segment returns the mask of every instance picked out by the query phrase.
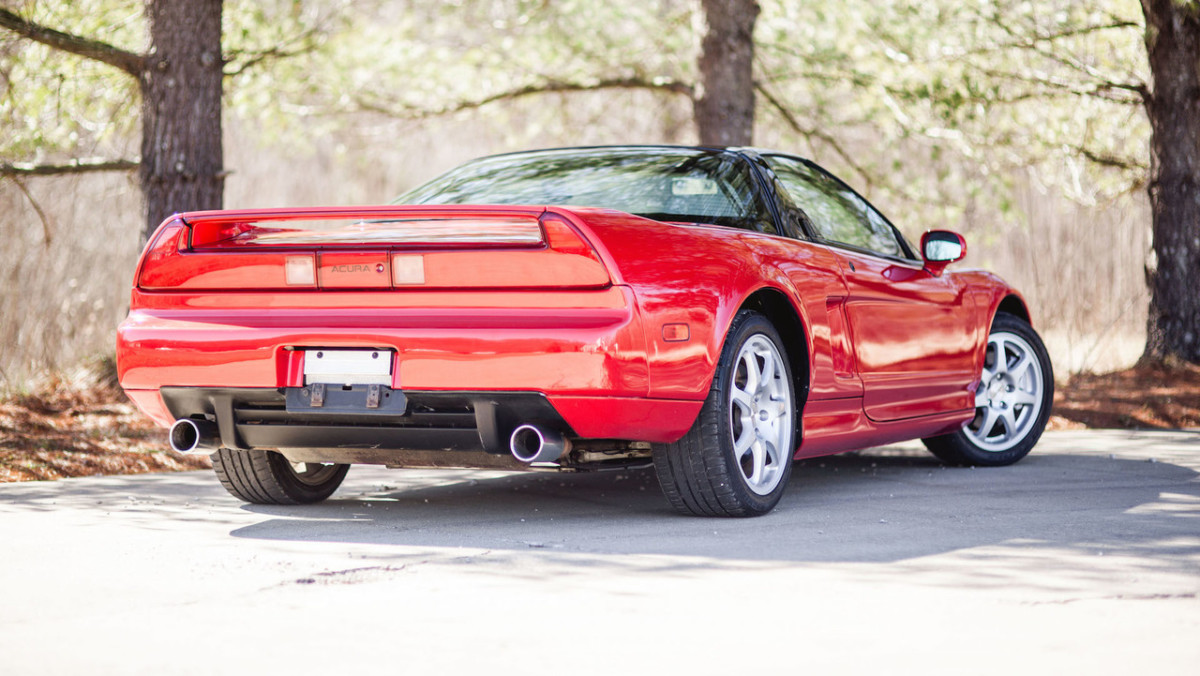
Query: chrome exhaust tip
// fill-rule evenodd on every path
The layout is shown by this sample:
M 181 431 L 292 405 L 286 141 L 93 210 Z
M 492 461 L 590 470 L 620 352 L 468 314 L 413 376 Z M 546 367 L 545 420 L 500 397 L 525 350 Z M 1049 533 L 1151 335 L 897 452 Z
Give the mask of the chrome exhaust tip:
M 537 463 L 554 462 L 570 450 L 570 442 L 556 431 L 543 429 L 531 424 L 524 424 L 515 429 L 510 438 L 510 449 L 513 456 L 518 460 L 528 464 Z
M 184 454 L 201 454 L 208 455 L 218 450 L 221 446 L 219 430 L 216 424 L 210 421 L 201 419 L 181 418 L 176 421 L 170 429 L 169 440 L 170 446 L 174 451 Z

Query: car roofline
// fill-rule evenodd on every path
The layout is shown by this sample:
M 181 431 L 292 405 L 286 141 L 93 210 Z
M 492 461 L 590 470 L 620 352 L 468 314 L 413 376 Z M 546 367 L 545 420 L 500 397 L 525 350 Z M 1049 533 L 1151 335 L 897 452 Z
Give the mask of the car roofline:
M 542 153 L 599 150 L 677 150 L 732 154 L 751 160 L 758 159 L 766 155 L 781 155 L 811 162 L 812 160 L 802 155 L 785 151 L 754 146 L 732 146 L 693 144 L 602 144 L 528 149 L 478 156 L 464 162 L 464 164 L 488 159 Z
M 624 149 L 635 150 L 687 150 L 707 152 L 725 152 L 742 155 L 746 150 L 753 151 L 758 149 L 735 146 L 703 145 L 674 144 L 609 144 L 605 145 L 588 145 L 541 148 L 513 151 L 479 156 L 469 161 L 518 155 L 558 152 L 595 150 L 620 150 Z

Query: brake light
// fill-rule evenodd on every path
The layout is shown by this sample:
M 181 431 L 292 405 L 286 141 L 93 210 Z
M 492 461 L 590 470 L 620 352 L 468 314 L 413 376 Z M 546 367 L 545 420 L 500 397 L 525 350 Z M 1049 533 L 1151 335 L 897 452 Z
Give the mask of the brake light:
M 556 214 L 546 214 L 541 219 L 541 224 L 545 230 L 548 247 L 561 253 L 583 256 L 597 263 L 601 263 L 592 247 L 586 242 L 582 238 L 565 218 Z
M 210 246 L 221 243 L 227 243 L 248 232 L 255 230 L 254 224 L 247 222 L 219 222 L 200 221 L 192 225 L 193 229 L 190 243 L 193 248 Z
M 288 229 L 265 227 L 262 223 L 272 221 L 249 221 L 237 222 L 201 221 L 195 224 L 192 242 L 194 248 L 220 247 L 225 248 L 255 248 L 269 246 L 345 246 L 382 244 L 436 248 L 468 248 L 480 246 L 522 248 L 543 245 L 542 229 L 537 220 L 528 217 L 482 218 L 422 218 L 377 219 L 364 220 L 330 229 L 337 219 L 314 219 L 301 223 L 317 229 L 294 228 Z
M 599 252 L 589 243 L 587 229 L 561 213 L 482 215 L 471 213 L 410 213 L 410 208 L 396 209 L 366 208 L 360 210 L 268 213 L 250 212 L 185 214 L 163 225 L 143 255 L 137 286 L 147 291 L 224 291 L 291 290 L 296 292 L 383 289 L 476 289 L 599 288 L 611 282 Z M 298 225 L 319 221 L 330 223 L 352 217 L 358 222 L 330 231 L 263 227 L 275 224 Z
M 174 256 L 182 248 L 186 246 L 185 240 L 188 229 L 181 221 L 176 220 L 161 228 L 155 237 L 148 245 L 141 262 L 137 280 L 139 287 L 152 288 L 170 285 L 167 260 Z

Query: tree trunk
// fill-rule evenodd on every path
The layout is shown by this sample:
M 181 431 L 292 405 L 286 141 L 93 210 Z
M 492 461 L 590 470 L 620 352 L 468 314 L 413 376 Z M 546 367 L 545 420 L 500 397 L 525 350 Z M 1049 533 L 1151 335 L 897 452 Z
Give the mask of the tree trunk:
M 142 151 L 140 178 L 144 197 L 147 238 L 165 218 L 176 212 L 222 208 L 224 178 L 221 115 L 223 67 L 221 48 L 222 0 L 149 0 L 146 5 L 152 44 L 140 78 L 142 96 Z
M 699 61 L 700 87 L 695 102 L 694 113 L 701 145 L 736 146 L 752 144 L 755 98 L 753 79 L 753 63 L 754 53 L 753 30 L 760 9 L 756 0 L 701 0 L 706 24 Z
M 1151 294 L 1145 360 L 1180 360 L 1200 364 L 1200 3 L 1196 0 L 1141 0 L 1146 20 L 1146 42 L 1154 87 L 1146 105 L 1152 128 L 1152 159 L 1149 189 L 1153 222 L 1153 244 L 1157 266 L 1148 272 Z

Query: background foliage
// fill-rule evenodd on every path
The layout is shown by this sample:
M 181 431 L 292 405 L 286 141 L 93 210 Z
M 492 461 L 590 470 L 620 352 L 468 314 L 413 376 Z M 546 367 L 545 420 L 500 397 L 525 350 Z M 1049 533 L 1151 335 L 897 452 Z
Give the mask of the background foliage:
M 755 143 L 808 155 L 857 185 L 912 237 L 933 226 L 966 232 L 972 249 L 967 263 L 994 268 L 1025 291 L 1061 370 L 1116 366 L 1139 355 L 1147 305 L 1144 279 L 1149 221 L 1143 197 L 1149 130 L 1137 91 L 1148 78 L 1139 7 L 1133 0 L 847 0 L 834 6 L 795 0 L 764 0 L 756 29 L 758 102 Z M 695 142 L 691 111 L 701 27 L 697 2 L 683 0 L 546 1 L 229 0 L 225 3 L 227 207 L 383 202 L 465 159 L 493 152 L 558 145 Z M 5 283 L 0 291 L 0 388 L 111 351 L 112 330 L 122 316 L 139 242 L 137 188 L 127 174 L 78 177 L 0 179 L 0 232 Z M 0 33 L 0 163 L 60 161 L 80 157 L 132 157 L 137 153 L 138 89 L 129 77 L 100 65 Z M 142 3 L 128 0 L 4 2 L 30 19 L 137 51 L 147 46 Z

